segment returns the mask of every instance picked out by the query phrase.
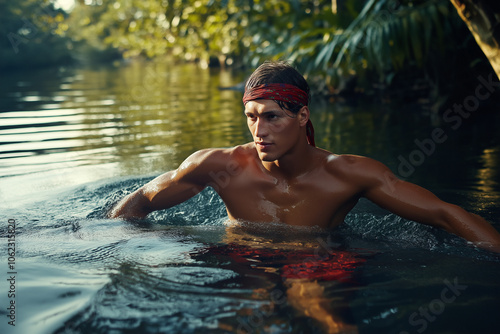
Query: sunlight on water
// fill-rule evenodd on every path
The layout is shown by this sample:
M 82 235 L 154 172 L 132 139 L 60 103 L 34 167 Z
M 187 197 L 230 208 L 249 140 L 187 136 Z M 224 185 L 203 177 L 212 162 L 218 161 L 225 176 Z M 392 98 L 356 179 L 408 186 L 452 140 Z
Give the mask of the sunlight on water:
M 44 157 L 59 159 L 72 167 L 74 160 L 78 160 L 78 165 L 93 165 L 97 163 L 118 161 L 121 168 L 112 172 L 121 175 L 136 172 L 141 174 L 171 168 L 192 151 L 207 146 L 227 146 L 242 141 L 242 125 L 240 111 L 239 92 L 217 90 L 218 86 L 238 83 L 218 74 L 212 77 L 207 70 L 202 72 L 195 81 L 191 80 L 185 66 L 172 66 L 168 64 L 156 63 L 143 66 L 139 64 L 123 67 L 121 71 L 81 70 L 72 70 L 47 76 L 48 82 L 38 82 L 36 76 L 30 81 L 24 81 L 11 88 L 24 90 L 5 93 L 14 98 L 4 105 L 0 113 L 0 132 L 1 144 L 0 159 L 18 158 L 0 166 L 0 177 L 46 171 Z M 152 165 L 142 164 L 139 169 L 137 163 L 144 152 L 155 152 L 155 161 Z M 209 132 L 196 132 L 197 127 L 217 123 Z M 39 86 L 57 86 L 60 90 L 51 92 Z M 227 128 L 232 135 L 219 132 L 220 127 Z M 165 157 L 164 153 L 173 150 L 177 153 Z M 70 151 L 70 155 L 59 154 Z
M 240 92 L 222 91 L 216 87 L 234 85 L 241 77 L 202 71 L 195 81 L 191 80 L 193 67 L 180 66 L 158 63 L 126 65 L 120 69 L 80 69 L 49 73 L 41 82 L 36 74 L 6 89 L 5 94 L 10 97 L 0 111 L 0 197 L 16 202 L 31 193 L 47 190 L 63 185 L 76 185 L 106 177 L 135 174 L 140 175 L 162 172 L 173 168 L 194 151 L 209 146 L 228 146 L 245 141 L 241 113 Z M 197 131 L 202 126 L 206 131 Z M 49 87 L 56 88 L 52 93 Z

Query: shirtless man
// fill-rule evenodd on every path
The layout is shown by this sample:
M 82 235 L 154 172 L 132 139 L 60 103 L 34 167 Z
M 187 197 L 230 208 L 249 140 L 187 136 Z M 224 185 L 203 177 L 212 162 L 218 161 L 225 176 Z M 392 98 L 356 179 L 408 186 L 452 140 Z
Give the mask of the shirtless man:
M 278 222 L 298 226 L 318 226 L 324 228 L 333 228 L 339 225 L 362 196 L 380 206 L 404 218 L 443 229 L 462 237 L 480 247 L 500 253 L 500 234 L 487 221 L 456 206 L 442 201 L 430 192 L 416 185 L 400 180 L 382 163 L 365 157 L 350 155 L 337 155 L 316 147 L 314 143 L 314 131 L 310 120 L 309 99 L 309 87 L 303 76 L 285 62 L 265 62 L 247 80 L 243 99 L 248 126 L 253 138 L 252 142 L 231 148 L 201 150 L 188 157 L 178 169 L 161 175 L 121 200 L 109 213 L 110 218 L 143 218 L 153 211 L 170 208 L 190 198 L 208 186 L 212 186 L 225 203 L 229 219 L 253 222 Z

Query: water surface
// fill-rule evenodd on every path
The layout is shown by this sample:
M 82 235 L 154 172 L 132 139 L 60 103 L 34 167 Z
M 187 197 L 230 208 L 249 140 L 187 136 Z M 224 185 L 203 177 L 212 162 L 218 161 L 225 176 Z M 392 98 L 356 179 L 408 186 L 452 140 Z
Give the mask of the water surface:
M 117 200 L 164 171 L 174 168 L 191 153 L 201 148 L 233 146 L 250 140 L 243 115 L 240 91 L 218 89 L 242 82 L 245 73 L 200 69 L 193 65 L 137 62 L 90 68 L 63 68 L 5 74 L 0 85 L 0 229 L 2 254 L 8 254 L 8 220 L 15 221 L 16 328 L 7 324 L 8 260 L 2 255 L 1 333 L 325 333 L 339 325 L 345 332 L 355 327 L 361 333 L 496 333 L 498 325 L 500 263 L 498 257 L 467 245 L 463 240 L 440 231 L 404 220 L 362 200 L 348 217 L 344 226 L 337 231 L 296 230 L 270 225 L 253 232 L 226 224 L 224 205 L 211 189 L 172 209 L 152 214 L 146 221 L 134 223 L 104 218 L 105 212 Z M 312 106 L 317 145 L 335 152 L 365 155 L 381 160 L 400 176 L 427 187 L 444 198 L 485 217 L 500 230 L 500 136 L 498 131 L 500 120 L 497 101 L 491 100 L 456 129 L 421 106 L 338 102 L 318 99 Z M 442 128 L 447 137 L 420 161 L 415 160 L 423 142 L 428 143 L 434 129 Z M 402 160 L 417 162 L 402 166 Z

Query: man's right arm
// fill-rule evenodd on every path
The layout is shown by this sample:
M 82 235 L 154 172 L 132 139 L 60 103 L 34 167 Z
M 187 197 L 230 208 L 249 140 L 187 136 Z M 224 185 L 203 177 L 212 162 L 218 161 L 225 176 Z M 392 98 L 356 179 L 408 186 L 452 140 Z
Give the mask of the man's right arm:
M 353 182 L 359 182 L 364 190 L 362 195 L 376 204 L 406 219 L 443 229 L 467 240 L 479 247 L 495 252 L 500 253 L 500 233 L 489 223 L 477 215 L 470 213 L 455 205 L 443 201 L 429 191 L 417 185 L 399 179 L 384 165 L 377 161 L 366 158 L 359 157 L 351 159 L 356 162 L 349 164 L 350 172 L 353 177 Z
M 194 153 L 189 157 L 180 165 L 178 169 L 164 173 L 125 197 L 114 206 L 108 214 L 108 218 L 122 218 L 124 219 L 143 218 L 153 211 L 170 208 L 187 200 L 203 190 L 209 181 L 206 169 L 215 167 L 210 165 L 210 160 L 213 150 L 204 150 Z

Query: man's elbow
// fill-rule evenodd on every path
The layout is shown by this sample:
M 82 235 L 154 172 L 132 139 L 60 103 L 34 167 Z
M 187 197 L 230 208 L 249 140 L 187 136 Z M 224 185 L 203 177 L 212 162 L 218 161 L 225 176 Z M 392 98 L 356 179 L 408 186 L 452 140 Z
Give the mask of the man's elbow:
M 432 225 L 447 231 L 451 233 L 458 234 L 456 230 L 456 222 L 458 218 L 464 215 L 469 215 L 466 211 L 460 207 L 456 205 L 448 203 L 445 203 L 444 205 L 438 208 L 434 211 L 432 216 L 434 217 Z

